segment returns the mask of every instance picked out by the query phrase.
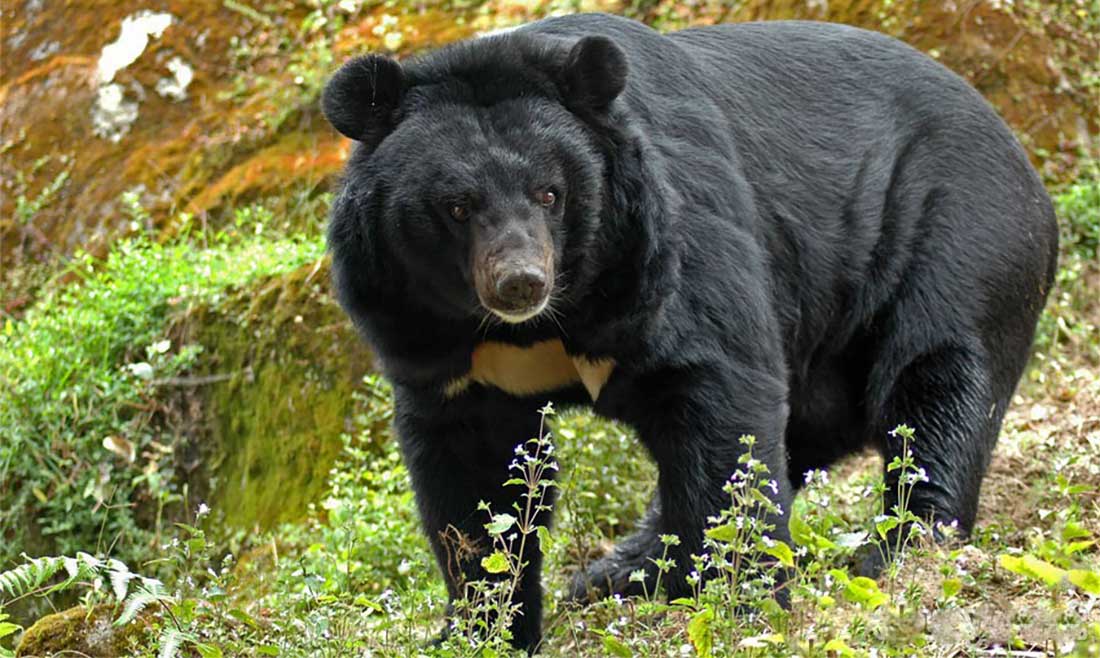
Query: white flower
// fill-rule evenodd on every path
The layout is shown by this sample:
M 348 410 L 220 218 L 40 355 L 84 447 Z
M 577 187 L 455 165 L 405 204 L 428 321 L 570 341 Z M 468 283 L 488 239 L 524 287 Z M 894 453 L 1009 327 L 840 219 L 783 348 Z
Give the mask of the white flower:
M 905 474 L 903 481 L 905 485 L 912 486 L 921 482 L 929 482 L 929 479 L 925 470 L 923 467 L 918 467 L 915 471 L 911 471 Z

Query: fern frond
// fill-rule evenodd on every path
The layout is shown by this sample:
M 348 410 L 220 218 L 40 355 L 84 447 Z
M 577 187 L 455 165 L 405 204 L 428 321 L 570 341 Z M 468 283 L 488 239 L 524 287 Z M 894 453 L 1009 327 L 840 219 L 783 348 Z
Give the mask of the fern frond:
M 146 607 L 153 602 L 164 601 L 171 604 L 175 600 L 164 592 L 162 584 L 155 579 L 141 578 L 141 585 L 132 592 L 125 600 L 123 612 L 114 623 L 117 626 L 122 626 L 133 620 Z
M 0 594 L 14 598 L 23 596 L 39 588 L 64 567 L 66 558 L 62 557 L 45 556 L 32 559 L 24 553 L 23 558 L 28 561 L 13 569 L 0 574 Z
M 91 581 L 98 577 L 100 569 L 103 567 L 103 563 L 92 555 L 82 552 L 78 552 L 76 558 L 64 557 L 60 558 L 69 578 L 48 589 L 43 595 L 47 595 L 65 590 L 78 581 Z
M 182 632 L 173 626 L 167 626 L 161 633 L 158 639 L 159 649 L 158 654 L 158 658 L 175 658 L 178 656 L 180 647 L 184 641 L 195 642 L 194 636 Z
M 120 561 L 115 559 L 108 559 L 109 577 L 113 593 L 118 601 L 122 601 L 127 597 L 129 581 L 140 576 L 129 571 L 128 566 Z

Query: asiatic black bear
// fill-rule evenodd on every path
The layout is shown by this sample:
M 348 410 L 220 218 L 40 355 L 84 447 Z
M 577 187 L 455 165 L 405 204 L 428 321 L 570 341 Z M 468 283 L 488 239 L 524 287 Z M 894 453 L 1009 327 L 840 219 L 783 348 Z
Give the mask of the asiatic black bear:
M 660 468 L 653 506 L 637 533 L 578 578 L 573 595 L 631 591 L 628 575 L 660 554 L 659 533 L 678 534 L 677 570 L 663 582 L 679 597 L 709 517 L 729 503 L 721 488 L 738 466 L 744 433 L 758 437 L 754 452 L 776 479 L 774 538 L 789 539 L 785 516 L 802 473 L 872 444 L 890 459 L 901 447 L 888 431 L 903 422 L 916 428 L 915 456 L 929 480 L 917 486 L 909 505 L 919 516 L 972 529 L 981 484 L 1005 411 L 1023 369 L 1055 267 L 1057 232 L 1049 197 L 1010 130 L 972 87 L 935 61 L 887 36 L 840 25 L 800 22 L 732 24 L 661 34 L 637 22 L 601 14 L 542 20 L 509 33 L 458 43 L 404 63 L 376 54 L 352 59 L 337 72 L 323 94 L 324 113 L 339 132 L 357 141 L 330 218 L 329 241 L 338 298 L 375 351 L 395 390 L 397 431 L 422 518 L 453 597 L 461 596 L 461 581 L 483 576 L 477 556 L 452 566 L 442 536 L 452 527 L 488 549 L 479 499 L 507 511 L 515 494 L 502 485 L 516 445 L 536 434 L 542 404 L 583 404 L 632 426 Z M 532 650 L 540 642 L 540 560 L 534 552 L 521 587 L 522 616 L 513 629 L 516 645 Z

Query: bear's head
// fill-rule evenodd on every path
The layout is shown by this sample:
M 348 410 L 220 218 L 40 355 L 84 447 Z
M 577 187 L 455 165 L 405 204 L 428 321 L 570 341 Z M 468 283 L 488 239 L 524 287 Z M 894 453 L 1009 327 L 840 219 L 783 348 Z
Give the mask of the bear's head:
M 348 162 L 344 187 L 334 206 L 329 238 L 338 290 L 346 307 L 364 306 L 366 297 L 391 293 L 422 301 L 440 316 L 482 318 L 488 312 L 511 324 L 526 322 L 569 294 L 573 281 L 585 268 L 586 249 L 600 220 L 604 194 L 604 163 L 599 127 L 610 122 L 614 102 L 626 86 L 626 56 L 610 39 L 593 35 L 570 43 L 551 37 L 515 32 L 457 44 L 404 64 L 378 54 L 354 58 L 341 67 L 323 91 L 323 111 L 333 127 L 359 144 Z

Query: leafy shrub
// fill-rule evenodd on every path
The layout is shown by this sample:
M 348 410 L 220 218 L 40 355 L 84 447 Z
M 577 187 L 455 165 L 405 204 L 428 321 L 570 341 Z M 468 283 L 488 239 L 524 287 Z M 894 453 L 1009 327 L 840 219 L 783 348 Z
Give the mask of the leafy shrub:
M 179 493 L 173 481 L 172 438 L 156 433 L 154 394 L 159 384 L 193 364 L 201 349 L 197 346 L 172 345 L 163 335 L 170 313 L 196 303 L 217 303 L 227 288 L 297 267 L 322 255 L 319 240 L 252 238 L 233 243 L 224 240 L 203 251 L 183 241 L 162 244 L 142 237 L 121 241 L 103 262 L 85 253 L 76 256 L 65 274 L 76 281 L 55 287 L 18 321 L 7 320 L 0 334 L 0 427 L 5 428 L 0 450 L 0 565 L 24 550 L 40 552 L 46 549 L 66 554 L 113 546 L 113 554 L 127 560 L 138 557 L 149 537 L 147 524 L 139 523 L 133 506 L 138 502 L 158 511 Z
M 1094 287 L 1100 278 L 1100 199 L 1100 162 L 1092 167 L 1094 173 L 1083 177 L 1053 197 L 1060 227 L 1060 259 L 1054 287 L 1046 310 L 1040 320 L 1036 340 L 1036 351 L 1038 358 L 1050 367 L 1061 369 L 1063 363 L 1082 358 L 1095 364 L 1100 362 L 1100 329 L 1096 325 L 1097 302 Z M 1033 373 L 1033 377 L 1042 381 L 1044 374 L 1039 369 Z
M 1055 196 L 1056 209 L 1060 220 L 1062 251 L 1068 255 L 1078 255 L 1086 259 L 1096 260 L 1100 255 L 1100 160 L 1091 167 L 1094 171 L 1068 186 Z

